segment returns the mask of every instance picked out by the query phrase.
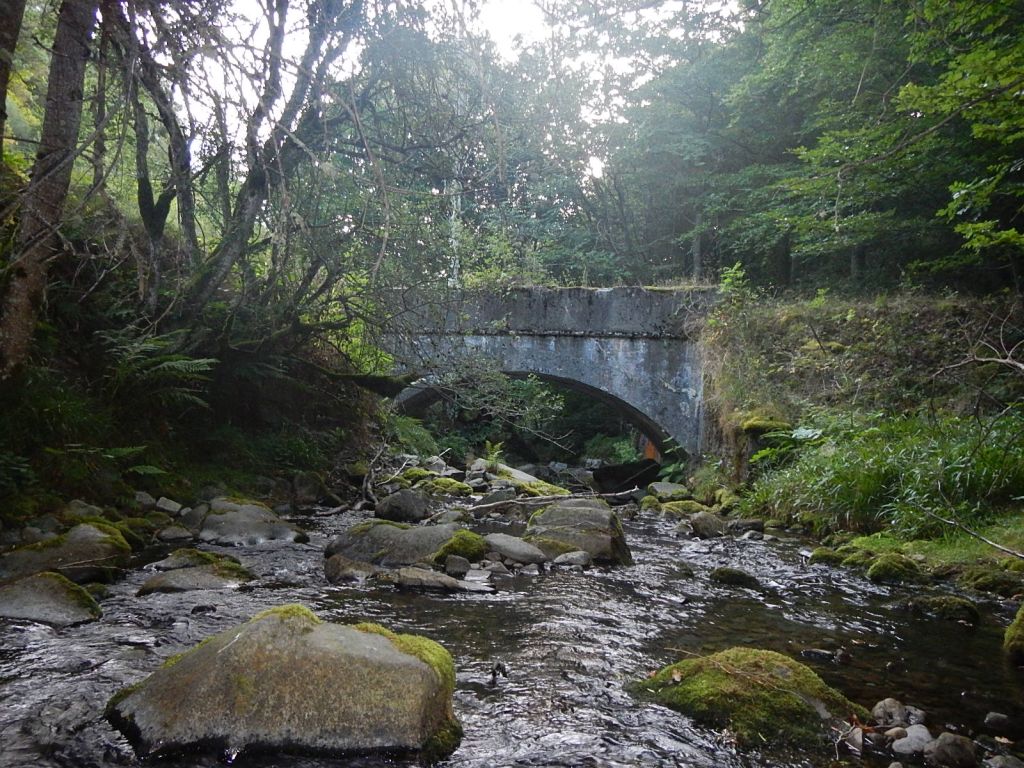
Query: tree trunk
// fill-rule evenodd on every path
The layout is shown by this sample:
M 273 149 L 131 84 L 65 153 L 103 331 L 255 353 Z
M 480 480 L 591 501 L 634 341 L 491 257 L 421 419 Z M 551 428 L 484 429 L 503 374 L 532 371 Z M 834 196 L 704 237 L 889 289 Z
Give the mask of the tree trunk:
M 703 274 L 703 253 L 702 248 L 703 234 L 702 230 L 703 220 L 703 214 L 701 210 L 696 210 L 694 226 L 695 232 L 693 239 L 692 250 L 693 267 L 692 272 L 693 281 L 700 282 Z
M 59 226 L 71 177 L 83 107 L 85 70 L 90 48 L 90 38 L 95 25 L 98 0 L 64 0 L 60 7 L 50 65 L 46 101 L 39 148 L 29 184 L 22 200 L 18 232 L 7 285 L 0 303 L 0 380 L 9 378 L 24 362 L 28 355 L 39 310 L 45 295 L 48 265 L 54 254 L 55 233 Z
M 6 128 L 6 95 L 16 46 L 20 33 L 25 7 L 25 0 L 0 0 L 0 58 L 0 160 L 3 160 L 3 139 Z
M 867 248 L 864 244 L 859 244 L 852 249 L 850 256 L 850 276 L 854 283 L 862 283 L 866 275 L 867 253 Z

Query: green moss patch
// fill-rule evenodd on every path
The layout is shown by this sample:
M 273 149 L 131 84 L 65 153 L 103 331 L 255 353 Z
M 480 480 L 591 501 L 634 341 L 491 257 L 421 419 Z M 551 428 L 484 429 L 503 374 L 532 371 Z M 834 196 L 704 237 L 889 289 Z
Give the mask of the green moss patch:
M 454 662 L 449 652 L 437 642 L 421 636 L 406 634 L 398 634 L 378 624 L 372 623 L 359 623 L 353 627 L 359 631 L 381 635 L 389 639 L 398 650 L 418 658 L 432 668 L 438 676 L 445 691 L 446 698 L 450 699 L 454 691 L 456 679 L 455 674 Z
M 889 552 L 879 556 L 867 570 L 867 577 L 872 581 L 879 583 L 901 583 L 921 581 L 924 577 L 917 563 L 904 555 L 894 552 Z
M 410 467 L 402 472 L 399 477 L 407 482 L 410 486 L 422 481 L 438 477 L 437 473 L 425 469 L 420 467 Z
M 479 561 L 488 553 L 489 547 L 485 539 L 480 535 L 468 530 L 459 530 L 431 557 L 432 561 L 439 564 L 443 564 L 446 558 L 450 555 L 460 556 L 471 562 Z
M 416 488 L 425 492 L 431 495 L 464 497 L 472 494 L 473 490 L 469 485 L 451 478 L 441 477 L 435 477 L 419 483 Z
M 542 551 L 547 557 L 553 560 L 559 556 L 570 552 L 577 551 L 578 547 L 564 541 L 544 536 L 524 535 L 523 540 L 532 544 Z
M 505 471 L 499 471 L 498 476 L 509 481 L 518 493 L 531 497 L 564 496 L 572 495 L 570 491 L 566 489 L 546 482 L 541 480 L 527 481 L 522 481 L 511 476 L 511 474 Z
M 684 660 L 661 670 L 648 680 L 633 687 L 639 694 L 652 697 L 657 702 L 688 715 L 706 726 L 730 729 L 741 746 L 763 745 L 805 747 L 823 746 L 833 743 L 832 724 L 854 715 L 865 721 L 869 716 L 867 711 L 846 699 L 842 694 L 826 685 L 810 668 L 776 652 L 743 648 L 733 648 L 710 656 Z
M 710 512 L 711 510 L 706 506 L 692 499 L 671 501 L 662 503 L 661 508 L 664 514 L 678 517 L 685 517 L 702 512 Z
M 828 547 L 817 547 L 812 552 L 808 560 L 809 564 L 816 564 L 820 563 L 832 566 L 836 566 L 842 564 L 846 558 L 846 556 Z
M 1004 570 L 994 564 L 980 564 L 963 569 L 957 580 L 961 585 L 977 591 L 991 593 L 1006 597 L 1011 597 L 1024 591 L 1024 583 L 1019 573 Z
M 56 572 L 44 572 L 38 575 L 54 584 L 58 589 L 74 601 L 77 605 L 85 610 L 92 616 L 97 619 L 102 616 L 102 611 L 92 594 L 84 588 Z
M 922 615 L 945 620 L 958 621 L 976 626 L 980 619 L 980 615 L 977 605 L 968 599 L 952 595 L 923 595 L 911 598 L 903 602 L 902 607 L 915 613 Z
M 1005 631 L 1003 647 L 1012 663 L 1016 665 L 1024 665 L 1024 605 L 1022 605 L 1012 623 Z
M 373 519 L 355 525 L 348 529 L 348 534 L 356 536 L 363 535 L 376 526 L 381 525 L 389 526 L 400 529 L 407 529 L 413 526 L 408 524 L 379 519 Z
M 663 509 L 661 503 L 656 496 L 650 495 L 642 497 L 639 507 L 641 511 L 648 511 L 659 512 Z

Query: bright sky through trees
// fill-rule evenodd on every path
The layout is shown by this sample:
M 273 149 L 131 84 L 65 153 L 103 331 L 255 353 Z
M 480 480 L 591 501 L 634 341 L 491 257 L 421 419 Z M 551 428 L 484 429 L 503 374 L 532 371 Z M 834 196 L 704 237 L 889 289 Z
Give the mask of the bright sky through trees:
M 535 3 L 524 0 L 490 0 L 482 6 L 480 13 L 480 23 L 493 39 L 502 55 L 509 60 L 514 59 L 516 54 L 516 37 L 520 38 L 525 45 L 542 38 L 548 28 L 543 13 Z

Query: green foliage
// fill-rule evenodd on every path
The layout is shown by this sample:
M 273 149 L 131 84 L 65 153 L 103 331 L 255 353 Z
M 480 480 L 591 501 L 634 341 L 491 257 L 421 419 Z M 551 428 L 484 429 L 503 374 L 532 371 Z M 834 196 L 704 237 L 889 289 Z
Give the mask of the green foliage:
M 485 440 L 483 457 L 487 464 L 489 470 L 493 472 L 497 471 L 504 458 L 504 443 L 500 442 L 493 443 L 489 440 Z
M 964 524 L 982 524 L 1024 495 L 1024 410 L 1017 408 L 1002 416 L 982 421 L 920 415 L 894 418 L 854 416 L 844 425 L 840 418 L 821 426 L 823 436 L 802 448 L 791 463 L 756 480 L 743 508 L 763 511 L 778 519 L 792 523 L 808 515 L 825 521 L 827 528 L 872 531 L 887 527 L 906 537 L 941 535 L 947 527 L 937 518 L 952 518 Z
M 587 440 L 583 446 L 582 455 L 589 458 L 600 459 L 613 464 L 627 463 L 639 460 L 641 456 L 634 445 L 634 441 L 628 436 L 612 436 L 601 434 L 597 434 Z
M 822 430 L 808 427 L 799 427 L 794 429 L 773 431 L 761 435 L 760 439 L 766 446 L 753 454 L 750 459 L 751 464 L 761 464 L 765 466 L 777 466 L 796 455 L 800 448 L 820 443 L 824 434 Z
M 208 408 L 208 404 L 202 395 L 209 380 L 209 374 L 218 362 L 215 358 L 198 358 L 172 351 L 178 344 L 177 334 L 148 337 L 134 337 L 124 333 L 109 332 L 101 335 L 108 348 L 111 364 L 106 375 L 106 396 L 128 410 L 138 409 L 142 413 L 153 414 L 153 410 L 175 412 L 192 407 Z
M 27 459 L 7 451 L 0 451 L 0 498 L 8 497 L 32 485 L 36 480 L 36 475 Z
M 395 413 L 387 413 L 383 424 L 386 440 L 399 452 L 407 452 L 422 456 L 435 455 L 438 451 L 438 446 L 433 436 L 422 424 L 419 419 Z

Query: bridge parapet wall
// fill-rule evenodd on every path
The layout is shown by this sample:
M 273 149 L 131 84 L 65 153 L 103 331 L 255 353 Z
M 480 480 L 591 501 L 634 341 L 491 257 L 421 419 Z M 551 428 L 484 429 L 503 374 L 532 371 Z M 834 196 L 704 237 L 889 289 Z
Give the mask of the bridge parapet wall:
M 703 316 L 717 295 L 713 289 L 658 289 L 634 287 L 599 288 L 560 288 L 522 287 L 490 292 L 456 291 L 443 302 L 431 303 L 405 300 L 406 310 L 397 318 L 401 324 L 427 334 L 486 335 L 523 335 L 689 339 L 694 319 Z

